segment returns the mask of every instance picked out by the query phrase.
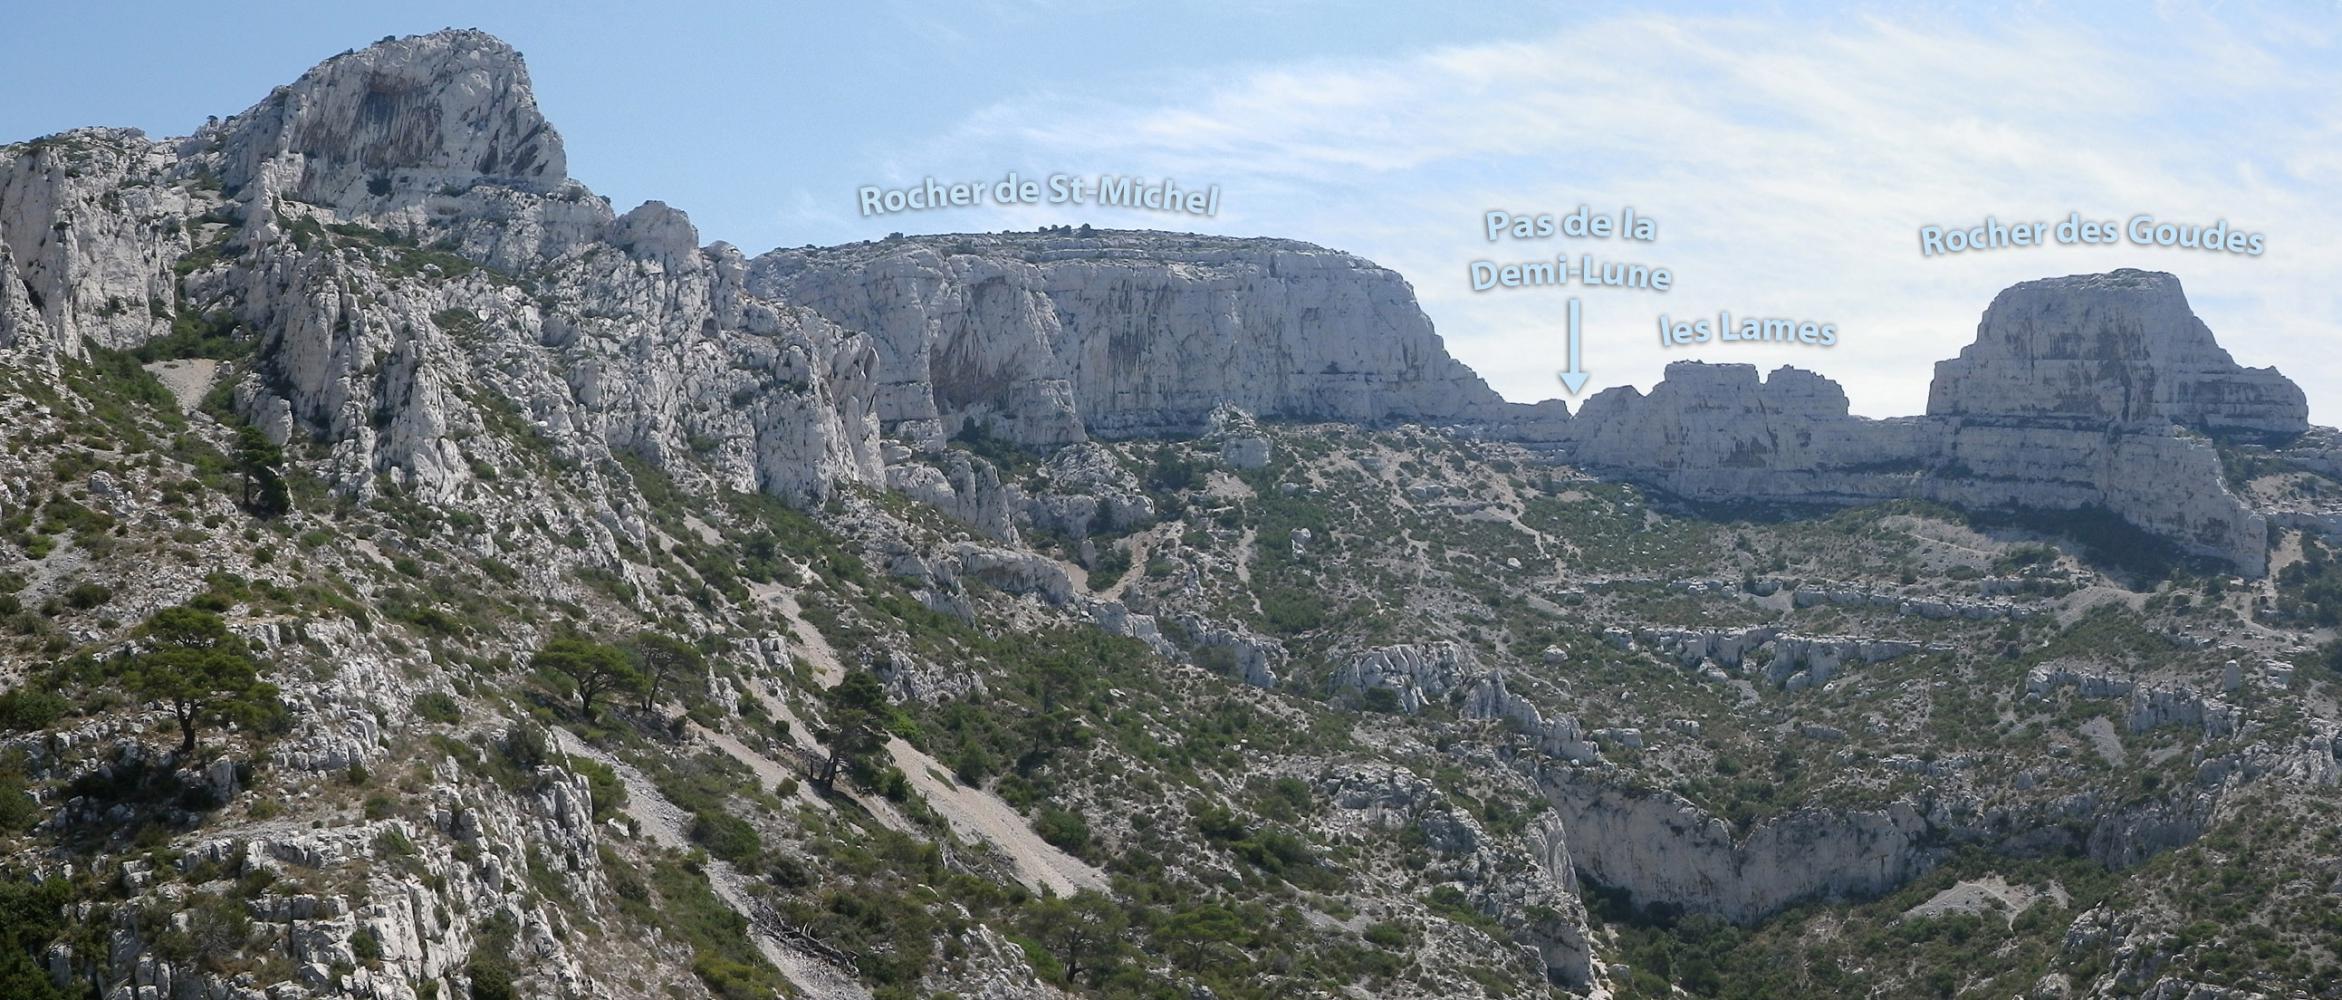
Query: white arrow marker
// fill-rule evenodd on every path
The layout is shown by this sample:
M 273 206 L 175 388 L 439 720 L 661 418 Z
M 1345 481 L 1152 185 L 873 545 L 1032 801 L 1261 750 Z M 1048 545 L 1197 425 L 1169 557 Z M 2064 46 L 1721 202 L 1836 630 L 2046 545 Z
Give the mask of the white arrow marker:
M 1579 299 L 1573 297 L 1567 301 L 1567 353 L 1568 367 L 1558 373 L 1559 379 L 1567 391 L 1573 396 L 1580 392 L 1589 377 L 1589 373 L 1584 370 L 1581 357 L 1581 308 Z

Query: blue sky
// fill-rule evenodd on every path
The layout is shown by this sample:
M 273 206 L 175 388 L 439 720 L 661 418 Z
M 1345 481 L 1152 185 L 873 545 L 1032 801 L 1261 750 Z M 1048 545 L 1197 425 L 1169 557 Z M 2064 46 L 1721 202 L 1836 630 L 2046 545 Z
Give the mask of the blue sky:
M 2316 419 L 2342 421 L 2342 107 L 2342 4 L 2059 7 L 2050 4 L 1676 7 L 1663 16 L 1605 3 L 1428 5 L 1285 2 L 1187 5 L 1000 1 L 962 4 L 512 4 L 485 13 L 459 4 L 113 5 L 102 19 L 48 5 L 11 12 L 0 55 L 0 138 L 18 139 L 85 124 L 134 125 L 167 136 L 244 108 L 325 56 L 387 36 L 461 25 L 494 31 L 525 53 L 543 110 L 566 137 L 572 173 L 624 208 L 653 197 L 689 211 L 704 234 L 750 250 L 915 233 L 1078 223 L 1290 236 L 1360 253 L 1406 275 L 1454 352 L 1515 400 L 1555 395 L 1563 300 L 1584 298 L 1593 385 L 1652 384 L 1667 361 L 1692 358 L 1814 368 L 1846 384 L 1857 413 L 1918 413 L 1933 361 L 1957 352 L 1995 290 L 2027 278 L 2136 265 L 2179 273 L 2198 312 L 2242 363 L 2279 366 L 2308 389 Z M 985 207 L 862 220 L 853 213 L 857 185 L 996 177 L 1006 172 L 1156 175 L 1223 187 L 1223 214 L 1207 221 L 1135 210 Z M 1917 226 L 2061 218 L 2078 209 L 2085 218 L 2226 222 L 2268 235 L 2268 253 L 2250 259 L 2158 248 L 2053 246 L 1922 260 Z M 1469 261 L 1546 259 L 1559 250 L 1668 266 L 1674 290 L 1469 290 Z M 1628 204 L 1661 222 L 1658 242 L 1558 241 L 1490 245 L 1480 235 L 1483 209 L 1565 212 L 1582 204 L 1604 214 Z M 1718 311 L 1836 322 L 1840 346 L 1658 345 L 1655 316 L 1701 317 Z

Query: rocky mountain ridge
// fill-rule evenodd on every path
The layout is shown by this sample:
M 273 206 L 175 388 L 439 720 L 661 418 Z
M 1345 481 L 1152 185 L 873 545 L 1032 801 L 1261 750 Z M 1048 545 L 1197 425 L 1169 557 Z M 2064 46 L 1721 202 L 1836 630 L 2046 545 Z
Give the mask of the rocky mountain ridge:
M 29 921 L 0 956 L 0 985 L 35 997 L 85 980 L 107 999 L 502 996 L 1493 997 L 1734 992 L 1650 958 L 1699 952 L 1792 996 L 1859 965 L 1870 993 L 1903 994 L 1974 957 L 2000 992 L 2242 996 L 2254 981 L 2342 982 L 2300 909 L 2336 874 L 2315 858 L 2342 747 L 2315 659 L 2331 434 L 2303 432 L 2299 390 L 2222 354 L 2168 276 L 2129 272 L 2027 283 L 2002 294 L 1923 417 L 1863 421 L 1818 374 L 1684 363 L 1649 394 L 1611 389 L 1582 409 L 1505 403 L 1446 352 L 1399 276 L 1352 256 L 1289 241 L 1103 231 L 916 237 L 747 258 L 656 201 L 620 215 L 572 178 L 514 51 L 481 32 L 441 31 L 349 52 L 185 140 L 81 129 L 0 153 L 0 863 Z M 209 613 L 267 672 L 275 693 L 180 752 L 150 747 L 171 706 L 134 685 L 172 609 Z M 2103 509 L 2270 580 L 2165 573 L 2125 590 L 2051 532 L 2005 531 L 1913 498 L 1979 508 Z M 1965 936 L 1864 908 L 2007 876 L 2053 886 L 1991 957 L 1876 946 L 1862 934 Z M 1820 502 L 1852 510 L 1783 522 L 1683 516 L 1625 482 L 1697 499 Z M 2193 925 L 2213 905 L 2224 924 L 2294 949 L 2261 981 L 2218 966 L 2235 941 Z M 2238 895 L 2170 900 L 2186 864 L 2222 871 Z M 1779 959 L 1772 935 L 1865 943 L 1865 953 Z M 823 759 L 863 742 L 859 764 L 817 789 Z
M 2226 486 L 2220 456 L 2205 434 L 2297 436 L 2308 430 L 2303 393 L 2273 369 L 2242 369 L 2217 347 L 2170 274 L 2125 270 L 2022 283 L 1997 296 L 1961 357 L 1939 363 L 1926 416 L 1883 420 L 1850 417 L 1843 391 L 1821 376 L 1786 366 L 1760 381 L 1755 366 L 1678 362 L 1648 396 L 1624 386 L 1591 397 L 1566 435 L 1569 459 L 1696 499 L 1842 503 L 1917 497 L 1977 508 L 2105 509 L 2158 537 L 2257 577 L 2268 570 L 2268 517 Z
M 2266 519 L 2220 485 L 2215 455 L 2172 429 L 2293 436 L 2308 429 L 2300 390 L 2273 371 L 2238 368 L 2188 309 L 2175 277 L 2134 271 L 2023 283 L 1998 296 L 1962 357 L 1940 363 L 1925 418 L 1873 421 L 1848 417 L 1842 390 L 1790 368 L 1759 388 L 1749 367 L 1679 363 L 1647 397 L 1627 387 L 1597 393 L 1574 420 L 1560 403 L 1508 404 L 1447 354 L 1401 278 L 1354 257 L 1290 241 L 1106 231 L 906 238 L 824 250 L 781 250 L 749 261 L 723 243 L 704 248 L 683 214 L 653 201 L 621 217 L 567 176 L 560 135 L 539 116 L 509 49 L 482 34 L 448 33 L 338 56 L 249 110 L 172 143 L 102 129 L 43 140 L 1 180 L 11 207 L 0 249 L 18 279 L 0 290 L 0 343 L 41 343 L 72 357 L 84 339 L 122 349 L 165 335 L 180 288 L 171 272 L 207 241 L 262 246 L 303 216 L 417 236 L 464 261 L 507 272 L 569 259 L 599 270 L 551 267 L 573 285 L 505 296 L 513 306 L 452 323 L 512 323 L 552 346 L 606 317 L 547 315 L 549 296 L 643 303 L 622 320 L 669 330 L 663 342 L 635 342 L 626 364 L 651 366 L 651 378 L 613 383 L 599 377 L 611 359 L 568 358 L 570 395 L 533 393 L 529 418 L 561 431 L 625 409 L 616 443 L 657 456 L 715 440 L 734 483 L 818 497 L 834 482 L 882 482 L 877 439 L 886 434 L 930 452 L 973 419 L 1018 444 L 1048 447 L 1100 436 L 1195 433 L 1222 403 L 1277 419 L 1466 424 L 1552 446 L 1557 456 L 1695 498 L 1835 503 L 1917 496 L 1979 507 L 2104 508 L 2185 548 L 2257 574 L 2266 569 Z M 417 301 L 400 317 L 345 307 L 316 266 L 289 259 L 241 270 L 303 294 L 246 297 L 232 320 L 288 338 L 243 405 L 278 440 L 298 430 L 347 449 L 345 488 L 363 491 L 376 471 L 443 485 L 466 475 L 449 430 L 478 424 L 460 402 L 433 396 L 456 349 L 421 349 L 451 312 Z M 754 380 L 687 368 L 702 342 L 706 358 L 770 356 Z M 218 179 L 217 195 L 153 184 L 148 177 Z M 716 413 L 751 393 L 768 402 L 761 414 Z M 794 340 L 779 351 L 739 340 L 741 334 Z M 193 311 L 227 291 L 194 285 Z M 204 218 L 240 208 L 237 231 Z M 376 355 L 389 372 L 353 378 Z
M 1975 343 L 1938 367 L 1926 416 L 1885 420 L 1852 417 L 1835 382 L 1789 367 L 1760 382 L 1752 365 L 1677 362 L 1647 396 L 1627 386 L 1595 393 L 1574 418 L 1560 402 L 1505 403 L 1446 354 L 1401 280 L 1358 259 L 1289 241 L 1098 231 L 901 238 L 825 250 L 774 251 L 751 265 L 751 286 L 872 336 L 879 352 L 881 425 L 905 440 L 933 442 L 979 419 L 1014 441 L 1047 447 L 1087 438 L 1194 432 L 1222 402 L 1276 419 L 1460 424 L 1692 499 L 1831 504 L 1918 497 L 1978 508 L 2104 509 L 2187 550 L 2257 576 L 2267 570 L 2267 518 L 2222 484 L 2218 456 L 2196 434 L 2291 438 L 2308 430 L 2304 395 L 2274 370 L 2237 367 L 2190 310 L 2175 276 L 2133 270 L 2026 282 L 2003 292 L 1986 312 Z

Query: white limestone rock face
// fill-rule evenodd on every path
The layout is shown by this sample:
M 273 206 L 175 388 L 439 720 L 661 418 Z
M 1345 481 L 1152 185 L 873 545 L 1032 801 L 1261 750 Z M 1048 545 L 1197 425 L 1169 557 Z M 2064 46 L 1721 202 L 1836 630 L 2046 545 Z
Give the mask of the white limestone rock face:
M 1017 550 L 994 547 L 972 542 L 955 544 L 950 551 L 961 575 L 976 578 L 1011 594 L 1036 595 L 1052 606 L 1064 605 L 1073 598 L 1073 583 L 1061 567 L 1045 557 Z
M 1962 357 L 1939 364 L 1928 416 L 1880 420 L 1850 416 L 1843 391 L 1819 375 L 1786 367 L 1761 380 L 1752 365 L 1677 362 L 1647 396 L 1627 386 L 1598 393 L 1566 428 L 1564 452 L 1579 464 L 1697 499 L 1849 504 L 1912 496 L 1969 506 L 2067 510 L 2101 507 L 2191 553 L 2220 559 L 2253 576 L 2267 571 L 2267 519 L 2227 488 L 2216 449 L 2194 432 L 2282 434 L 2305 428 L 2302 393 L 2275 371 L 2238 368 L 2189 310 L 2170 275 L 2120 271 L 2021 284 L 2002 294 Z
M 1518 732 L 1530 738 L 1536 750 L 1546 756 L 1579 764 L 1591 764 L 1600 761 L 1598 748 L 1589 740 L 1576 719 L 1566 715 L 1548 717 L 1533 701 L 1509 690 L 1502 670 L 1488 672 L 1465 689 L 1459 714 L 1466 719 L 1502 721 L 1508 723 Z
M 134 346 L 168 331 L 176 297 L 171 264 L 192 249 L 189 231 L 178 220 L 203 211 L 198 193 L 150 181 L 177 161 L 170 147 L 132 129 L 90 128 L 64 133 L 0 149 L 0 347 L 22 344 L 77 358 L 85 338 L 110 349 Z
M 1480 672 L 1477 656 L 1468 645 L 1447 641 L 1418 644 L 1397 644 L 1367 649 L 1357 654 L 1338 670 L 1333 681 L 1335 691 L 1360 696 L 1371 690 L 1386 689 L 1393 693 L 1393 703 L 1400 712 L 1412 715 L 1466 683 Z
M 480 32 L 447 31 L 387 41 L 328 61 L 247 111 L 182 140 L 154 143 L 132 130 L 85 130 L 0 149 L 0 347 L 27 361 L 79 354 L 84 342 L 131 349 L 171 331 L 173 318 L 239 326 L 260 341 L 254 360 L 228 374 L 240 411 L 278 441 L 298 437 L 326 448 L 331 485 L 363 500 L 386 480 L 437 503 L 456 501 L 485 471 L 554 460 L 597 478 L 597 460 L 629 453 L 666 472 L 812 503 L 841 483 L 880 481 L 871 344 L 810 312 L 747 291 L 745 259 L 729 246 L 696 247 L 697 233 L 683 213 L 653 201 L 614 221 L 605 203 L 567 177 L 559 138 L 538 114 L 518 53 Z M 640 516 L 614 507 L 576 512 L 592 537 L 639 532 Z M 526 267 L 530 288 L 509 276 Z
M 1207 415 L 1207 440 L 1218 443 L 1220 462 L 1235 470 L 1256 470 L 1267 466 L 1272 456 L 1271 441 L 1262 434 L 1255 417 L 1232 404 L 1222 404 Z
M 1254 687 L 1275 688 L 1290 656 L 1279 640 L 1251 632 L 1240 625 L 1215 622 L 1191 611 L 1172 611 L 1164 619 L 1193 651 L 1195 661 L 1200 665 L 1220 669 Z
M 1876 809 L 1839 812 L 1799 811 L 1762 822 L 1737 839 L 1726 821 L 1703 813 L 1673 792 L 1619 788 L 1568 776 L 1569 772 L 1547 771 L 1544 788 L 1562 822 L 1572 861 L 1600 883 L 1626 890 L 1638 905 L 1674 905 L 1746 924 L 1803 899 L 1869 896 L 1895 888 L 1932 867 L 1941 849 L 1928 845 L 1929 820 L 1909 804 L 1898 801 Z
M 223 126 L 218 137 L 226 146 L 224 181 L 233 186 L 251 182 L 267 160 L 296 156 L 305 164 L 291 193 L 316 203 L 346 208 L 374 204 L 442 185 L 491 180 L 516 188 L 548 190 L 567 180 L 565 149 L 557 132 L 539 115 L 520 55 L 503 42 L 481 31 L 448 31 L 386 41 L 327 60 Z
M 1870 499 L 1884 488 L 1877 484 L 1882 472 L 1916 467 L 1923 429 L 1911 421 L 1874 421 L 1849 416 L 1847 397 L 1835 383 L 1811 372 L 1784 366 L 1761 381 L 1753 365 L 1674 362 L 1648 396 L 1630 386 L 1607 389 L 1589 399 L 1571 429 L 1573 459 L 1588 468 L 1616 471 L 1682 495 L 1701 498 L 1745 497 L 1821 502 Z
M 1299 242 L 1100 230 L 1093 234 L 958 235 L 897 239 L 818 250 L 779 250 L 756 260 L 751 281 L 758 290 L 812 307 L 843 326 L 870 334 L 880 345 L 881 416 L 889 432 L 914 436 L 981 418 L 1019 443 L 1051 446 L 1085 437 L 1198 433 L 1215 406 L 1227 402 L 1264 417 L 1375 422 L 1394 420 L 1494 422 L 1558 418 L 1556 412 L 1509 405 L 1446 352 L 1403 278 L 1361 259 Z
M 2127 270 L 2023 282 L 2000 292 L 1984 315 L 1975 341 L 1956 358 L 1938 363 L 1928 406 L 1930 416 L 2072 418 L 2098 424 L 2164 421 L 2207 430 L 2294 434 L 2307 430 L 2305 394 L 2273 368 L 2249 369 L 2238 366 L 2189 308 L 2178 279 L 2169 273 Z
M 934 507 L 966 523 L 993 539 L 1014 543 L 1021 537 L 1013 515 L 1025 496 L 1017 486 L 1002 482 L 997 469 L 986 461 L 957 450 L 945 450 L 915 459 L 907 454 L 886 466 L 887 487 Z
M 457 232 L 442 235 L 476 258 L 509 268 L 549 256 L 600 234 L 612 221 L 608 205 L 568 177 L 561 136 L 539 113 L 520 53 L 483 31 L 449 30 L 385 41 L 328 60 L 242 114 L 206 127 L 186 145 L 218 149 L 219 177 L 232 197 L 274 172 L 281 178 L 277 193 L 402 232 L 454 221 Z

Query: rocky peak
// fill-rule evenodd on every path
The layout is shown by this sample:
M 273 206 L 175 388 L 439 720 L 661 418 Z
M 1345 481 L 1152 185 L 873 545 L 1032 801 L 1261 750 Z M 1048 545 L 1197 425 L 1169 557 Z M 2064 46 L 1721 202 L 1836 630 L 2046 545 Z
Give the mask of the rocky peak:
M 225 152 L 224 181 L 233 188 L 255 181 L 270 162 L 290 156 L 299 166 L 296 178 L 282 192 L 346 211 L 377 211 L 431 192 L 482 182 L 537 193 L 553 191 L 568 181 L 562 138 L 540 114 L 520 54 L 501 40 L 478 30 L 450 30 L 383 41 L 325 61 L 244 113 L 215 126 L 215 135 Z
M 653 199 L 615 219 L 607 240 L 637 259 L 659 261 L 672 268 L 693 257 L 698 249 L 698 232 L 685 213 Z
M 2094 422 L 2168 421 L 2212 431 L 2299 433 L 2307 428 L 2306 400 L 2300 389 L 2272 368 L 2248 369 L 2237 365 L 2190 309 L 2177 276 L 2167 273 L 2127 269 L 2023 282 L 2000 292 L 1982 318 L 1976 341 L 1937 367 L 1927 412 L 1937 416 L 2065 418 Z

